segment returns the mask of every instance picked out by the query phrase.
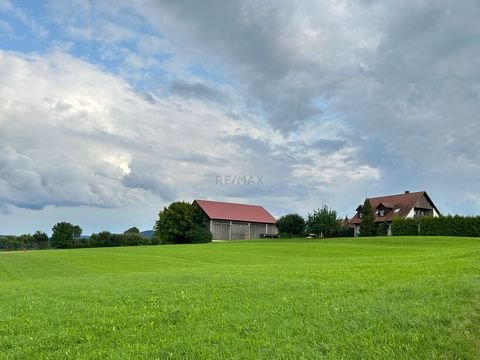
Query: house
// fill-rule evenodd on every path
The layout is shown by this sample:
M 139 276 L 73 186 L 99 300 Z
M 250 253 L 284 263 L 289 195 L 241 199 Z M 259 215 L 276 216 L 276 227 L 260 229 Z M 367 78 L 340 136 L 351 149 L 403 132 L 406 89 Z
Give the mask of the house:
M 275 235 L 279 233 L 276 227 L 276 219 L 267 211 L 262 206 L 203 200 L 196 200 L 192 203 L 198 206 L 202 211 L 204 215 L 204 221 L 210 230 L 214 240 L 227 240 L 250 239 L 258 238 L 262 235 Z
M 389 224 L 388 231 L 388 235 L 391 235 L 391 223 L 395 217 L 404 218 L 418 218 L 424 216 L 439 216 L 440 212 L 431 199 L 425 191 L 417 192 L 412 192 L 406 191 L 402 194 L 392 195 L 370 198 L 368 198 L 374 212 L 374 218 L 376 223 L 383 223 L 385 222 Z M 360 225 L 362 221 L 361 212 L 363 204 L 356 209 L 356 213 L 349 222 L 349 225 L 354 228 L 354 235 L 358 236 L 360 232 Z

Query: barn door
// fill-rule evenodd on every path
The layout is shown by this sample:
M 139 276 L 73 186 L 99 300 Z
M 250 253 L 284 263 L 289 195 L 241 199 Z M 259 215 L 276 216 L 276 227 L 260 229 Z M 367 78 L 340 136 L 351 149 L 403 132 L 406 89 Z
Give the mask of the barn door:
M 231 239 L 234 240 L 248 239 L 249 237 L 249 228 L 248 223 L 238 223 L 232 222 L 232 229 L 231 227 L 232 234 Z

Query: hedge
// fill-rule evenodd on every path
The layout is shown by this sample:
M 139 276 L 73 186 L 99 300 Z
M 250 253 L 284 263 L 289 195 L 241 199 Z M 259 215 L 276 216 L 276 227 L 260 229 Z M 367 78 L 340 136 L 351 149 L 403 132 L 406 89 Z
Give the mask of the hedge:
M 476 237 L 480 237 L 480 216 L 461 216 L 457 215 L 453 216 L 449 215 L 448 216 L 434 217 L 423 217 L 420 221 L 420 235 L 457 236 Z
M 394 236 L 414 236 L 419 235 L 418 224 L 417 220 L 409 218 L 405 219 L 399 218 L 394 218 L 391 228 L 392 234 Z
M 449 216 L 431 217 L 423 217 L 418 220 L 416 219 L 403 219 L 397 218 L 392 221 L 392 235 L 397 236 L 415 235 L 430 236 L 455 236 L 476 237 L 480 237 L 480 216 L 471 216 L 447 215 Z

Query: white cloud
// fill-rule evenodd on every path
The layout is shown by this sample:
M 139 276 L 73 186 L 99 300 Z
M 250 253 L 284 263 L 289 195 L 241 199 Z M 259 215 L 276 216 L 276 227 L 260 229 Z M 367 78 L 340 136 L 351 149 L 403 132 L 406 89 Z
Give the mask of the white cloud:
M 229 109 L 219 104 L 175 97 L 153 99 L 144 97 L 123 80 L 105 72 L 88 63 L 61 52 L 56 51 L 43 55 L 24 55 L 8 52 L 0 52 L 0 98 L 0 140 L 3 146 L 0 165 L 1 202 L 7 207 L 41 208 L 48 205 L 113 207 L 141 205 L 153 199 L 160 204 L 177 199 L 191 200 L 198 197 L 242 199 L 254 202 L 283 196 L 287 190 L 296 193 L 295 187 L 303 183 L 313 185 L 306 196 L 314 195 L 317 183 L 331 187 L 332 179 L 354 181 L 377 177 L 376 170 L 356 162 L 353 155 L 343 148 L 326 156 L 321 151 L 307 150 L 304 142 L 292 143 L 270 127 L 240 113 L 232 117 Z M 263 175 L 267 182 L 255 188 L 215 186 L 215 175 Z M 321 163 L 324 170 L 322 174 L 297 169 L 308 169 L 311 162 L 315 165 Z

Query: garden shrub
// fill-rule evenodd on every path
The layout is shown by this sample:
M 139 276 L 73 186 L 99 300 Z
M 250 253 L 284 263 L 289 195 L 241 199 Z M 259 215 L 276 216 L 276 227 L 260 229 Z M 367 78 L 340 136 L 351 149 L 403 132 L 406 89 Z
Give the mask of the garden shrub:
M 419 235 L 419 229 L 418 220 L 409 218 L 405 219 L 399 218 L 394 218 L 391 227 L 393 237 L 394 236 L 414 236 Z

